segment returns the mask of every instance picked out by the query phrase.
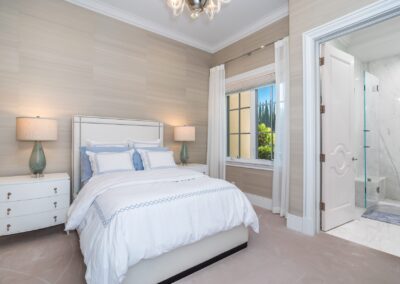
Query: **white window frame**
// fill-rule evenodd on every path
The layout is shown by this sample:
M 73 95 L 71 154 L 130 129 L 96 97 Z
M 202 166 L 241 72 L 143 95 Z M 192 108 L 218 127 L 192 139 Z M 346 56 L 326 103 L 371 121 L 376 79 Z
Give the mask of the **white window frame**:
M 256 148 L 252 146 L 251 151 L 251 155 L 252 159 L 234 158 L 227 156 L 226 159 L 226 166 L 233 166 L 250 168 L 259 169 L 269 170 L 273 170 L 273 161 L 269 160 L 256 159 Z M 263 75 L 270 76 L 275 74 L 275 64 L 274 63 L 267 65 L 247 72 L 227 78 L 225 82 L 226 86 L 230 84 L 235 84 L 241 81 L 250 80 L 253 78 L 259 77 Z M 256 107 L 251 107 L 251 144 L 255 143 L 256 135 Z M 251 96 L 251 102 L 252 106 L 256 105 L 255 104 L 255 95 L 254 92 Z M 268 85 L 276 82 L 273 80 L 265 83 Z M 227 97 L 237 91 L 233 91 L 226 94 Z M 241 92 L 238 89 L 237 92 Z M 228 135 L 228 133 L 225 134 Z

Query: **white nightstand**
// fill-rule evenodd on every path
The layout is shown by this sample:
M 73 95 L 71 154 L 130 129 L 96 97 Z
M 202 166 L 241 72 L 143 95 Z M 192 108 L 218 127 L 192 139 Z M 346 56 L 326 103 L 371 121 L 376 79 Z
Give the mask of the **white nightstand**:
M 60 173 L 56 174 L 47 174 L 43 177 L 35 178 L 28 176 L 0 177 L 0 236 L 14 234 L 44 228 L 60 224 L 65 223 L 70 202 L 70 179 L 67 173 Z
M 183 165 L 182 164 L 178 165 L 178 167 L 184 169 L 188 169 L 200 172 L 206 175 L 208 175 L 208 165 L 204 164 L 200 164 L 190 163 L 189 164 Z

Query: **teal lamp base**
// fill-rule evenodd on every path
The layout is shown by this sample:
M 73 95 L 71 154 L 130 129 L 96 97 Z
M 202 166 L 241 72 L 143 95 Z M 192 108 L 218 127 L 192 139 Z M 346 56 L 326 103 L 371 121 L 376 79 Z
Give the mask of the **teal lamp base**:
M 36 177 L 40 177 L 43 176 L 43 172 L 46 166 L 46 160 L 42 145 L 40 141 L 35 141 L 30 158 L 29 162 L 29 166 L 32 174 Z
M 186 165 L 189 159 L 187 145 L 184 141 L 182 144 L 180 155 L 180 159 L 182 164 L 185 165 Z

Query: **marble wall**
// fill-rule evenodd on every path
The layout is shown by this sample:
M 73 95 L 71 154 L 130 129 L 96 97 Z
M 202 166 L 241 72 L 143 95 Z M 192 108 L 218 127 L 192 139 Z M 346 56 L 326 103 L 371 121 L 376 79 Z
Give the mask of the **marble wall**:
M 379 125 L 380 154 L 379 157 L 379 168 L 380 176 L 386 177 L 386 198 L 396 200 L 400 200 L 400 179 L 399 175 L 400 167 L 400 55 L 366 63 L 366 70 L 372 74 L 379 78 L 379 95 L 377 108 L 378 112 L 377 118 Z

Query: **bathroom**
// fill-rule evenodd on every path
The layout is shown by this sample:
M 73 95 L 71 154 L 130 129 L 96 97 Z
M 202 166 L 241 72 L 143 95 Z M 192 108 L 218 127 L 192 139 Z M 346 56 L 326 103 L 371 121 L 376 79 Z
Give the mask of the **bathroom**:
M 354 94 L 348 101 L 351 107 L 350 122 L 352 152 L 352 164 L 351 168 L 354 179 L 354 217 L 333 228 L 325 230 L 329 234 L 365 245 L 400 256 L 400 246 L 397 242 L 400 238 L 400 28 L 400 17 L 395 17 L 386 21 L 361 30 L 356 31 L 334 39 L 321 46 L 321 50 L 329 46 L 336 54 L 349 56 L 352 65 L 351 71 L 354 75 Z M 322 129 L 322 131 L 341 131 L 338 124 L 339 129 L 334 130 Z

